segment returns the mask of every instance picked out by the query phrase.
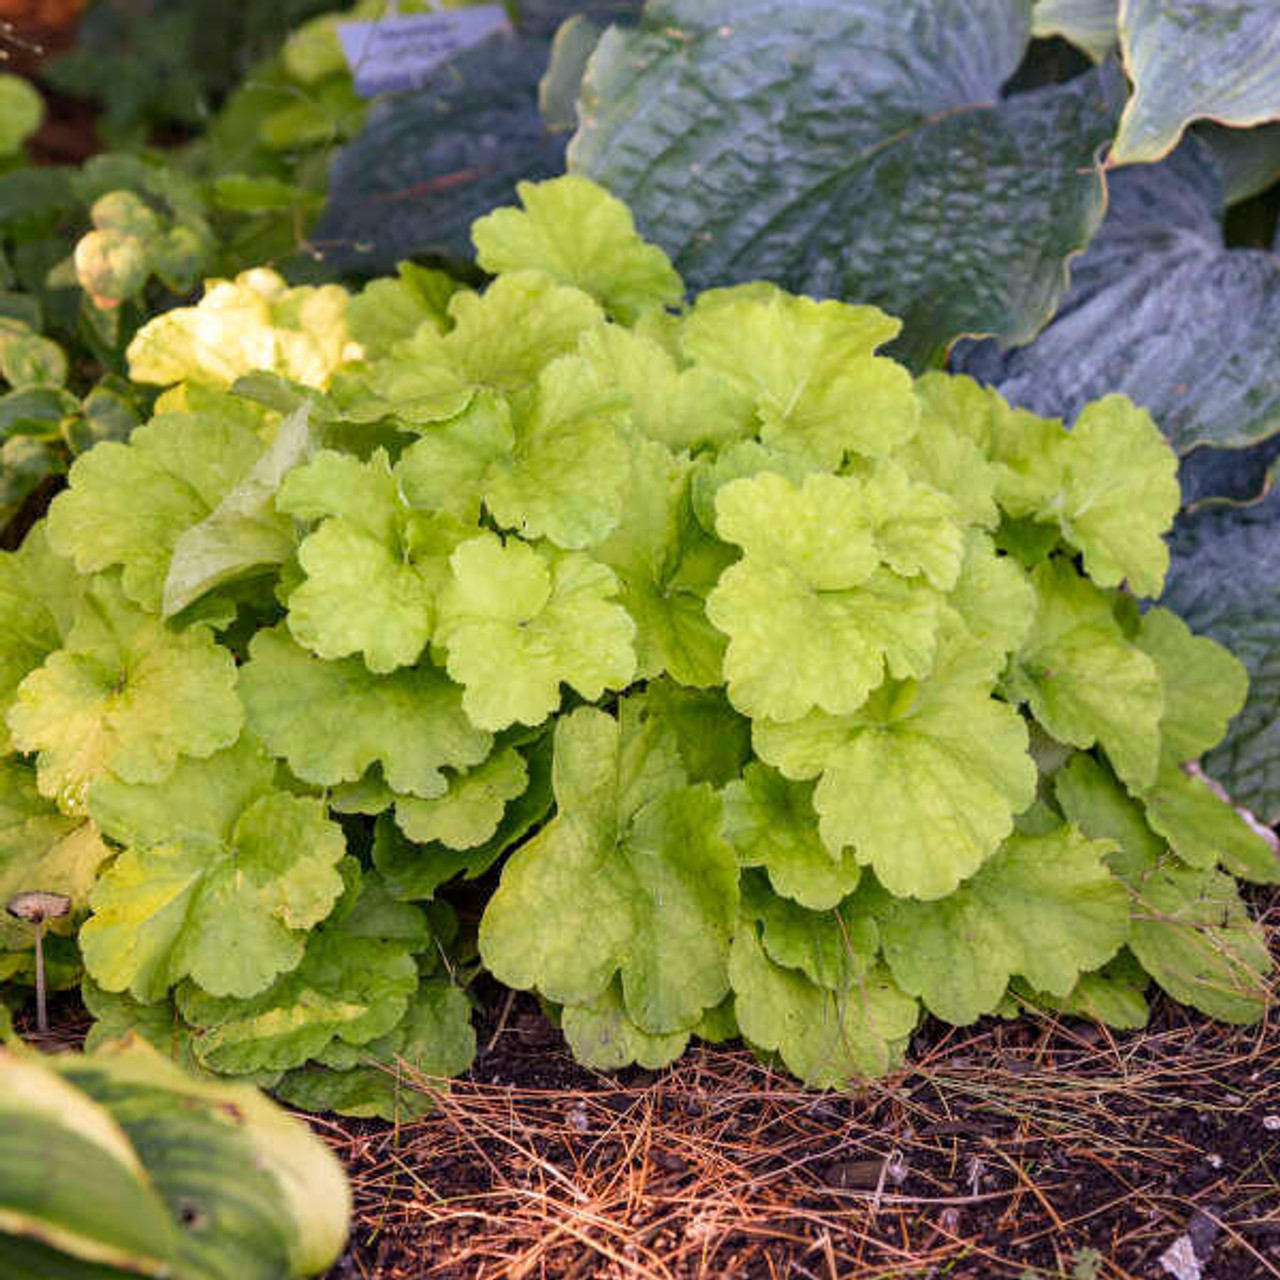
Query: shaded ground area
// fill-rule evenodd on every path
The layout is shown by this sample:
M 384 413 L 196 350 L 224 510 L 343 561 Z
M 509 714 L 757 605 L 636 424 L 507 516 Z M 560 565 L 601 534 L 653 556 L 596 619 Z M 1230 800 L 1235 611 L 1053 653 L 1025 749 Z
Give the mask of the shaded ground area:
M 686 1280 L 693 1277 L 834 1280 L 910 1277 L 1119 1280 L 1177 1275 L 1180 1280 L 1253 1280 L 1280 1275 L 1280 1030 L 1273 1022 L 1241 1030 L 1210 1023 L 1160 1000 L 1147 1032 L 1113 1035 L 1088 1023 L 1025 1019 L 955 1031 L 928 1024 L 916 1039 L 911 1068 L 850 1095 L 810 1093 L 741 1052 L 700 1047 L 662 1074 L 595 1075 L 574 1065 L 558 1034 L 523 997 L 499 1024 L 493 1018 L 474 1071 L 441 1095 L 437 1113 L 402 1129 L 355 1122 L 315 1122 L 340 1152 L 356 1185 L 358 1217 L 352 1246 L 329 1280 L 366 1278 Z M 1274 944 L 1280 940 L 1280 894 L 1257 899 Z

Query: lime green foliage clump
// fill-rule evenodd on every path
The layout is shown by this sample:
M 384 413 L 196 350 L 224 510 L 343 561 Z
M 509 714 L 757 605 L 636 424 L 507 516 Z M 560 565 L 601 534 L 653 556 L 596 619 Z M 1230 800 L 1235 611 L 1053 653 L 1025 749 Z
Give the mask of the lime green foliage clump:
M 0 564 L 0 691 L 8 712 L 0 880 L 71 895 L 96 1041 L 133 1028 L 185 1062 L 267 1083 L 301 1105 L 396 1116 L 427 1105 L 405 1081 L 464 1070 L 475 1048 L 465 987 L 480 968 L 555 1005 L 576 1054 L 597 1066 L 670 1061 L 692 1037 L 742 1037 L 818 1086 L 884 1072 L 900 1061 L 923 1010 L 959 1025 L 1021 1004 L 1140 1024 L 1149 977 L 1178 999 L 1233 1022 L 1262 1016 L 1271 962 L 1235 881 L 1280 879 L 1272 848 L 1187 765 L 1218 740 L 1246 694 L 1240 663 L 1137 595 L 1158 594 L 1169 562 L 1163 539 L 1179 503 L 1175 458 L 1147 414 L 1118 396 L 1090 405 L 1072 428 L 1015 409 L 968 378 L 911 374 L 878 352 L 900 326 L 875 308 L 797 297 L 765 283 L 711 291 L 688 303 L 666 256 L 639 240 L 627 209 L 582 177 L 523 187 L 523 203 L 475 224 L 479 262 L 497 277 L 479 293 L 412 266 L 356 295 L 280 288 L 256 271 L 144 329 L 135 342 L 135 376 L 176 383 L 146 427 L 79 460 L 44 524 Z M 494 886 L 476 928 L 449 905 L 462 880 Z M 9 972 L 26 975 L 25 938 L 4 935 Z

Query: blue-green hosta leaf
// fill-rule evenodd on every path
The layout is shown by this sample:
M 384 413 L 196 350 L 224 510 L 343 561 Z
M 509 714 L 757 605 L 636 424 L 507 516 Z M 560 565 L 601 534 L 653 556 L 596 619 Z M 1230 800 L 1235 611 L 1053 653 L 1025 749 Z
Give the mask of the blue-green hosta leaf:
M 582 708 L 557 722 L 554 777 L 558 815 L 511 858 L 481 922 L 480 945 L 485 964 L 500 980 L 515 988 L 536 988 L 550 999 L 572 1005 L 592 1004 L 620 972 L 627 1015 L 644 1031 L 666 1034 L 688 1029 L 727 993 L 728 946 L 737 907 L 737 869 L 732 852 L 718 834 L 720 801 L 706 784 L 686 786 L 677 748 L 669 733 L 630 700 L 623 700 L 619 721 L 593 708 Z
M 666 672 L 681 685 L 709 688 L 721 684 L 725 637 L 707 619 L 705 598 L 733 553 L 705 535 L 693 514 L 689 486 L 691 465 L 684 455 L 674 456 L 662 443 L 639 439 L 633 446 L 627 499 L 619 526 L 591 553 L 615 572 L 619 583 L 618 599 L 636 623 L 637 678 L 652 679 Z
M 464 686 L 463 707 L 475 726 L 496 731 L 518 722 L 537 726 L 560 705 L 562 680 L 588 700 L 598 699 L 606 688 L 623 688 L 635 674 L 634 624 L 622 606 L 611 602 L 618 584 L 611 570 L 581 553 L 538 549 L 518 540 L 485 533 L 460 545 L 450 559 L 452 575 L 442 594 L 437 640 L 448 650 L 448 674 Z
M 471 1007 L 464 992 L 444 979 L 424 980 L 409 1004 L 408 1011 L 392 1031 L 359 1048 L 359 1065 L 338 1070 L 314 1065 L 288 1073 L 275 1091 L 286 1101 L 307 1111 L 331 1111 L 350 1116 L 376 1117 L 396 1123 L 416 1118 L 432 1110 L 437 1079 L 459 1075 L 469 1067 L 475 1055 L 475 1034 L 470 1021 Z
M 537 86 L 548 60 L 548 40 L 497 35 L 446 59 L 412 94 L 398 95 L 384 104 L 355 141 L 338 155 L 330 171 L 329 200 L 311 236 L 324 244 L 326 260 L 340 270 L 389 271 L 400 260 L 426 253 L 464 259 L 470 256 L 470 228 L 474 220 L 498 206 L 513 203 L 517 181 L 550 177 L 563 171 L 564 138 L 547 131 L 538 113 Z
M 1159 165 L 1141 165 L 1110 174 L 1107 219 L 1087 250 L 1071 264 L 1072 283 L 1053 321 L 1027 346 L 1001 353 L 993 343 L 959 344 L 955 366 L 999 387 L 1011 402 L 1070 422 L 1095 398 L 1117 390 L 1148 410 L 1180 456 L 1205 443 L 1235 450 L 1274 434 L 1280 421 L 1280 380 L 1276 374 L 1280 325 L 1280 280 L 1272 252 L 1224 247 L 1221 222 L 1224 204 L 1220 178 L 1208 147 L 1193 137 Z
M 380 676 L 372 673 L 357 659 L 324 662 L 294 643 L 282 626 L 256 633 L 250 645 L 250 661 L 240 669 L 241 693 L 251 729 L 305 782 L 328 787 L 359 780 L 376 760 L 389 786 L 398 793 L 426 798 L 443 796 L 448 785 L 442 768 L 468 768 L 480 764 L 491 750 L 491 735 L 474 727 L 462 710 L 461 691 L 441 670 L 426 663 Z
M 49 543 L 57 553 L 72 558 L 82 575 L 122 565 L 125 596 L 148 611 L 159 612 L 170 559 L 181 535 L 209 517 L 231 490 L 246 478 L 263 451 L 262 441 L 247 423 L 206 413 L 161 414 L 133 433 L 128 444 L 107 441 L 79 457 L 71 469 L 68 490 L 57 497 L 49 509 L 48 528 Z
M 678 1058 L 687 1046 L 690 1033 L 684 1030 L 664 1034 L 645 1031 L 628 1016 L 620 982 L 615 979 L 593 1003 L 568 1005 L 561 1011 L 561 1029 L 577 1061 L 595 1069 L 609 1071 L 633 1064 L 652 1070 L 660 1069 Z
M 207 627 L 196 625 L 178 633 L 129 604 L 116 577 L 99 577 L 86 589 L 67 642 L 21 682 L 7 720 L 14 744 L 22 751 L 36 753 L 40 789 L 69 813 L 83 813 L 88 789 L 97 779 L 113 774 L 128 782 L 157 783 L 168 775 L 180 755 L 206 757 L 236 741 L 245 718 L 237 693 L 233 654 L 217 645 Z
M 1118 39 L 1117 12 L 1118 0 L 1034 0 L 1032 14 L 1032 35 L 1042 38 L 1059 35 L 1081 48 L 1096 62 L 1100 62 L 1115 45 Z
M 768 446 L 810 457 L 826 468 L 835 469 L 847 453 L 883 459 L 915 433 L 920 415 L 909 374 L 895 363 L 872 353 L 900 332 L 901 323 L 875 308 L 791 296 L 777 289 L 764 298 L 704 294 L 685 322 L 680 343 L 685 357 L 721 376 L 755 407 L 761 440 Z
M 1037 771 L 1029 752 L 1026 724 L 1013 708 L 991 696 L 995 675 L 991 653 L 958 635 L 947 642 L 928 681 L 887 680 L 858 711 L 842 717 L 816 712 L 791 723 L 756 720 L 752 732 L 758 754 L 792 780 L 819 779 L 813 795 L 822 841 L 830 851 L 850 847 L 858 863 L 873 866 L 880 882 L 894 894 L 935 900 L 950 893 L 989 858 L 1012 829 L 1014 817 L 1034 800 Z
M 891 901 L 880 916 L 885 957 L 900 986 L 921 998 L 934 1014 L 955 1025 L 967 1025 L 998 1006 L 1012 975 L 1023 975 L 1034 988 L 1062 998 L 1072 991 L 1080 974 L 1109 960 L 1129 938 L 1129 896 L 1103 860 L 1113 847 L 1109 841 L 1089 840 L 1073 827 L 1061 827 L 1055 832 L 1041 836 L 1014 835 L 972 878 L 947 897 L 934 902 Z
M 507 805 L 495 830 L 480 846 L 457 850 L 441 843 L 425 845 L 413 843 L 385 816 L 376 823 L 372 858 L 389 889 L 399 900 L 430 900 L 440 885 L 458 876 L 472 880 L 484 874 L 508 849 L 518 843 L 548 816 L 554 804 L 551 782 L 552 737 L 548 732 L 529 749 L 526 756 L 529 783 L 525 790 Z
M 456 850 L 473 849 L 489 840 L 498 829 L 508 804 L 522 794 L 528 785 L 529 775 L 523 756 L 512 746 L 494 752 L 484 761 L 450 779 L 447 793 L 436 797 L 400 796 L 396 798 L 396 822 L 410 840 L 420 843 L 438 842 Z
M 1094 151 L 1111 136 L 1122 93 L 1119 74 L 1106 68 L 1061 86 L 1000 101 L 1000 88 L 1022 60 L 1030 30 L 1028 0 L 939 7 L 931 0 L 889 6 L 870 0 L 833 6 L 814 0 L 707 5 L 699 0 L 666 0 L 650 4 L 637 31 L 606 31 L 588 65 L 580 98 L 581 125 L 570 146 L 570 169 L 596 179 L 629 204 L 643 233 L 665 249 L 694 290 L 739 280 L 770 279 L 796 292 L 869 301 L 906 320 L 905 348 L 922 361 L 941 351 L 957 333 L 993 333 L 1006 342 L 1027 341 L 1051 314 L 1065 284 L 1064 262 L 1087 242 L 1102 216 L 1103 194 Z M 848 58 L 856 60 L 860 74 L 847 74 Z
M 1125 781 L 1140 789 L 1154 781 L 1160 754 L 1159 725 L 1165 703 L 1157 663 L 1127 639 L 1113 615 L 1112 598 L 1081 576 L 1069 561 L 1057 558 L 1036 568 L 1031 575 L 1040 601 L 1035 622 L 1004 679 L 1011 696 L 1027 702 L 1040 724 L 1056 739 L 1086 749 L 1099 742 Z
M 34 770 L 11 758 L 0 763 L 0 903 L 8 903 L 16 894 L 36 891 L 63 894 L 71 901 L 66 918 L 49 922 L 48 927 L 59 933 L 70 932 L 88 907 L 88 897 L 100 868 L 112 855 L 93 824 L 65 816 L 37 793 Z M 34 944 L 34 932 L 30 924 L 7 913 L 0 914 L 0 952 L 24 950 Z
M 213 589 L 233 579 L 286 561 L 298 545 L 294 522 L 275 510 L 274 499 L 285 474 L 310 458 L 315 447 L 305 405 L 282 422 L 272 443 L 243 480 L 228 492 L 211 514 L 183 532 L 175 543 L 163 586 L 162 613 L 170 618 Z
M 106 991 L 128 990 L 144 1003 L 161 999 L 170 987 L 188 975 L 209 993 L 247 997 L 259 992 L 302 960 L 307 929 L 328 916 L 344 886 L 336 867 L 346 845 L 340 828 L 326 818 L 323 803 L 272 789 L 273 762 L 248 737 L 205 762 L 182 760 L 166 782 L 148 786 L 105 779 L 93 788 L 93 812 L 104 833 L 130 846 L 99 879 L 91 898 L 94 914 L 79 933 L 87 969 Z
M 745 557 L 722 574 L 707 603 L 708 617 L 729 639 L 724 668 L 732 702 L 746 714 L 791 721 L 818 707 L 835 715 L 854 711 L 888 672 L 897 679 L 925 676 L 932 665 L 942 590 L 954 585 L 963 555 L 963 535 L 947 498 L 890 466 L 866 478 L 809 475 L 799 487 L 770 471 L 725 485 L 715 498 L 719 536 L 744 548 Z
M 1120 7 L 1120 36 L 1125 66 L 1135 88 L 1125 109 L 1107 162 L 1116 165 L 1156 161 L 1173 149 L 1189 122 L 1204 116 L 1237 127 L 1280 118 L 1280 33 L 1274 7 L 1268 0 L 1236 0 L 1226 5 L 1210 5 L 1188 0 L 1126 0 Z
M 743 919 L 734 934 L 729 970 L 734 996 L 734 1011 L 743 1036 L 756 1045 L 779 1052 L 787 1067 L 811 1087 L 844 1087 L 850 1079 L 883 1075 L 896 1065 L 918 1018 L 918 1004 L 895 984 L 885 967 L 878 964 L 841 991 L 817 985 L 800 971 L 780 966 L 768 957 L 752 920 Z
M 539 183 L 520 182 L 516 188 L 524 209 L 501 208 L 474 223 L 471 231 L 480 267 L 494 274 L 527 269 L 540 270 L 559 282 L 589 293 L 622 322 L 630 325 L 642 311 L 679 304 L 684 286 L 663 251 L 644 243 L 636 233 L 632 216 L 625 205 L 592 182 L 575 174 Z
M 69 633 L 84 584 L 70 561 L 51 553 L 44 523 L 34 526 L 17 551 L 0 553 L 0 752 L 7 753 L 13 749 L 8 727 L 4 722 L 19 683 L 64 643 Z
M 764 866 L 774 891 L 816 911 L 834 907 L 856 888 L 862 872 L 854 856 L 847 849 L 833 855 L 819 837 L 817 817 L 812 804 L 813 783 L 792 782 L 760 763 L 748 764 L 740 781 L 730 782 L 723 792 L 723 834 L 735 850 L 741 866 Z
M 1203 758 L 1206 771 L 1225 785 L 1235 801 L 1248 807 L 1267 824 L 1280 820 L 1280 536 L 1280 494 L 1274 492 L 1261 502 L 1246 508 L 1208 509 L 1180 518 L 1172 540 L 1173 563 L 1163 604 L 1180 615 L 1193 629 L 1230 648 L 1248 667 L 1250 688 L 1244 708 L 1232 722 L 1225 740 Z

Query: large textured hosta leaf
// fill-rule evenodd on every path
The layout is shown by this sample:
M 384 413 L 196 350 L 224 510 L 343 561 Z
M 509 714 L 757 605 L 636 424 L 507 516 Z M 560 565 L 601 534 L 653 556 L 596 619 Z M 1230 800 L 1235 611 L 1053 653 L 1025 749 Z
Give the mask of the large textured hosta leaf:
M 989 858 L 1012 829 L 1014 817 L 1034 799 L 1036 768 L 1027 750 L 1026 724 L 1011 706 L 991 696 L 995 676 L 991 655 L 969 639 L 953 639 L 925 682 L 887 680 L 856 713 L 839 717 L 816 712 L 790 723 L 756 720 L 753 733 L 757 753 L 791 780 L 820 778 L 812 796 L 823 844 L 835 852 L 851 846 L 858 863 L 872 866 L 882 884 L 896 894 L 931 899 L 945 896 Z
M 246 422 L 210 413 L 161 414 L 133 433 L 128 444 L 108 441 L 82 455 L 71 469 L 69 489 L 51 504 L 48 520 L 49 541 L 56 552 L 73 558 L 80 573 L 90 573 L 121 564 L 127 598 L 149 610 L 159 612 L 171 555 L 181 535 L 207 518 L 232 488 L 243 480 L 263 451 L 262 441 Z
M 736 912 L 738 872 L 732 852 L 718 833 L 720 802 L 707 784 L 688 786 L 674 739 L 634 700 L 625 700 L 618 719 L 585 707 L 560 720 L 556 727 L 554 777 L 558 814 L 510 859 L 481 923 L 480 946 L 486 965 L 502 981 L 519 989 L 535 987 L 550 999 L 573 1005 L 592 1005 L 620 971 L 627 1015 L 643 1030 L 663 1034 L 687 1030 L 727 993 L 728 944 Z
M 564 138 L 546 131 L 538 112 L 537 84 L 547 64 L 548 44 L 543 40 L 495 36 L 444 61 L 414 93 L 394 96 L 375 114 L 359 137 L 337 157 L 331 171 L 327 210 L 311 234 L 329 262 L 343 270 L 390 270 L 398 260 L 423 253 L 469 258 L 471 221 L 497 206 L 513 203 L 518 180 L 550 177 L 563 169 Z
M 997 1007 L 1012 974 L 1021 974 L 1036 988 L 1061 998 L 1071 992 L 1080 974 L 1109 960 L 1129 936 L 1129 898 L 1122 884 L 1112 875 L 1102 857 L 1114 846 L 1105 841 L 1089 841 L 1072 827 L 1040 836 L 1014 836 L 967 882 L 948 897 L 932 902 L 893 901 L 881 919 L 886 959 L 900 986 L 921 998 L 930 1010 L 948 1022 L 964 1026 Z
M 474 728 L 461 709 L 461 691 L 441 670 L 426 664 L 378 677 L 356 658 L 330 662 L 316 658 L 294 642 L 283 627 L 260 631 L 250 645 L 250 661 L 240 670 L 241 690 L 250 726 L 273 752 L 285 758 L 293 772 L 302 780 L 327 787 L 358 780 L 376 760 L 390 786 L 396 791 L 428 798 L 444 795 L 447 784 L 442 767 L 464 768 L 480 764 L 493 744 L 490 734 Z
M 1192 0 L 1124 0 L 1120 8 L 1120 33 L 1125 66 L 1134 84 L 1134 93 L 1123 114 L 1109 160 L 1115 165 L 1158 160 L 1173 148 L 1190 120 L 1206 117 L 1235 126 L 1255 124 L 1280 117 L 1280 28 L 1272 0 L 1234 0 L 1226 4 L 1208 4 Z
M 798 292 L 873 302 L 906 321 L 902 349 L 923 360 L 963 332 L 993 333 L 1005 341 L 1027 341 L 1051 314 L 1064 286 L 1064 263 L 1088 241 L 1101 216 L 1103 193 L 1093 154 L 1111 134 L 1119 103 L 1119 75 L 1094 73 L 1062 86 L 1001 101 L 998 90 L 1021 61 L 1029 34 L 1030 0 L 939 5 L 933 0 L 888 5 L 866 0 L 833 6 L 817 0 L 753 0 L 733 4 L 669 0 L 648 5 L 640 29 L 607 31 L 588 64 L 580 95 L 580 127 L 570 147 L 570 168 L 596 179 L 631 206 L 641 230 L 671 255 L 677 268 L 696 289 L 763 277 Z
M 233 654 L 217 645 L 207 627 L 198 624 L 178 633 L 129 604 L 114 577 L 98 577 L 85 593 L 66 643 L 20 684 L 7 720 L 16 746 L 36 754 L 40 789 L 69 813 L 82 812 L 89 786 L 111 773 L 129 782 L 156 783 L 169 773 L 180 755 L 206 757 L 236 741 L 243 723 L 243 710 L 236 693 L 236 673 Z
M 90 899 L 95 912 L 79 934 L 87 968 L 105 991 L 128 990 L 144 1004 L 162 998 L 170 987 L 188 974 L 210 994 L 252 996 L 301 962 L 307 930 L 328 915 L 344 886 L 336 868 L 346 845 L 340 828 L 327 819 L 323 803 L 273 790 L 274 763 L 248 737 L 205 762 L 183 760 L 164 784 L 144 785 L 105 780 L 94 789 L 92 812 L 105 833 L 129 847 L 99 880 Z
M 1274 433 L 1280 425 L 1280 278 L 1273 253 L 1223 246 L 1221 183 L 1208 147 L 1191 137 L 1164 163 L 1121 170 L 1109 176 L 1109 206 L 1103 226 L 1084 254 L 1073 262 L 1071 286 L 1053 320 L 1030 345 L 1002 353 L 993 342 L 959 345 L 953 366 L 997 386 L 1012 403 L 1071 422 L 1089 401 L 1109 392 L 1121 392 L 1149 411 L 1180 455 L 1200 444 L 1237 448 Z
M 1191 628 L 1224 644 L 1244 662 L 1249 672 L 1249 694 L 1243 710 L 1232 722 L 1224 741 L 1204 758 L 1205 770 L 1225 784 L 1236 801 L 1247 806 L 1267 823 L 1280 822 L 1280 492 L 1251 507 L 1208 509 L 1180 518 L 1171 541 L 1173 557 L 1168 586 L 1161 602 L 1184 618 Z
M 438 640 L 448 651 L 448 674 L 464 686 L 463 707 L 474 725 L 496 731 L 517 722 L 537 726 L 560 705 L 562 680 L 589 700 L 598 699 L 605 688 L 621 688 L 631 681 L 635 667 L 634 624 L 621 606 L 610 602 L 618 587 L 612 571 L 581 553 L 537 549 L 514 538 L 505 541 L 487 532 L 460 545 L 451 558 L 452 577 L 442 596 Z
M 1096 61 L 1100 61 L 1117 42 L 1117 0 L 1034 0 L 1032 15 L 1032 34 L 1038 37 L 1061 35 L 1084 50 Z

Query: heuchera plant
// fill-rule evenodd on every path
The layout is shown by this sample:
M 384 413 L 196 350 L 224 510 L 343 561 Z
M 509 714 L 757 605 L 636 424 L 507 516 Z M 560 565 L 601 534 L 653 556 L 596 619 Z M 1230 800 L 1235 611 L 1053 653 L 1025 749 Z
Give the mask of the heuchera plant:
M 1246 694 L 1240 662 L 1140 597 L 1159 593 L 1169 559 L 1162 538 L 1179 504 L 1175 458 L 1146 413 L 1117 396 L 1089 405 L 1068 432 L 962 377 L 911 374 L 876 352 L 900 327 L 877 309 L 793 296 L 763 283 L 710 291 L 690 303 L 665 254 L 638 239 L 627 209 L 583 177 L 522 187 L 523 209 L 501 209 L 474 225 L 479 261 L 496 278 L 479 293 L 412 265 L 349 299 L 298 291 L 255 309 L 235 348 L 278 352 L 271 371 L 217 387 L 199 345 L 233 318 L 164 317 L 135 341 L 151 369 L 186 373 L 126 444 L 105 442 L 77 461 L 44 523 L 0 563 L 0 695 L 5 713 L 0 897 L 33 888 L 70 896 L 96 1041 L 134 1028 L 186 1062 L 265 1083 L 299 1106 L 393 1115 L 423 1104 L 383 1068 L 401 1060 L 437 1076 L 464 1070 L 475 1050 L 465 983 L 481 968 L 552 1005 L 578 1058 L 599 1067 L 669 1062 L 692 1037 L 742 1038 L 818 1087 L 891 1070 L 925 1010 L 956 1025 L 1028 1005 L 1141 1026 L 1148 980 L 1213 1017 L 1247 1023 L 1265 1011 L 1271 962 L 1235 881 L 1280 879 L 1272 846 L 1188 764 L 1218 740 Z M 342 361 L 298 382 L 275 331 L 303 334 Z M 0 974 L 27 981 L 29 939 L 0 932 Z

